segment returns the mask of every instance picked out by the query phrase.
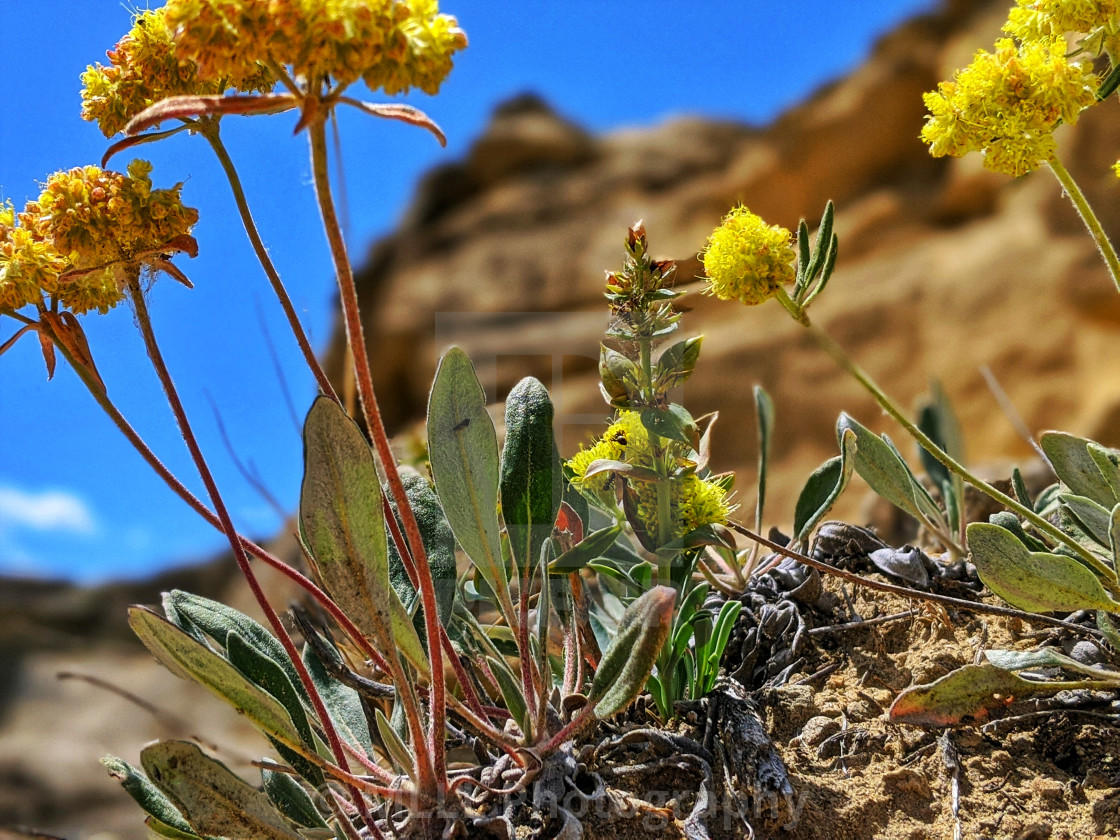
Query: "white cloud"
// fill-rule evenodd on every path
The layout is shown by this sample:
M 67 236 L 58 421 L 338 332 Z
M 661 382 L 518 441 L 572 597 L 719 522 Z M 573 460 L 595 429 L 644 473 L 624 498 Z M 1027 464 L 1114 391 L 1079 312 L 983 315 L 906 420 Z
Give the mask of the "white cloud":
M 40 531 L 63 531 L 90 536 L 98 531 L 96 521 L 91 510 L 81 498 L 69 492 L 58 490 L 36 492 L 26 492 L 17 488 L 0 486 L 0 530 L 19 527 Z

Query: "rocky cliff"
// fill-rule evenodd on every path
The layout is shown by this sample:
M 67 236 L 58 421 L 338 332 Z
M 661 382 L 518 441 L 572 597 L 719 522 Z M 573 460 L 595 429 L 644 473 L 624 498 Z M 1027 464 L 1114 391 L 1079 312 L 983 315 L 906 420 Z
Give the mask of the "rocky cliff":
M 459 342 L 474 356 L 495 401 L 523 375 L 535 374 L 554 390 L 565 452 L 570 454 L 608 414 L 594 383 L 598 341 L 606 319 L 600 292 L 604 270 L 619 267 L 626 228 L 643 218 L 655 253 L 678 260 L 681 283 L 700 273 L 695 255 L 723 214 L 739 200 L 775 224 L 818 219 L 827 199 L 837 202 L 840 266 L 812 315 L 899 400 L 909 404 L 936 376 L 957 404 L 974 463 L 1024 459 L 1030 454 L 987 391 L 979 367 L 988 365 L 1032 430 L 1056 426 L 1120 445 L 1120 379 L 1110 371 L 1120 327 L 1120 301 L 1079 221 L 1046 171 L 1016 181 L 982 171 L 976 158 L 934 161 L 917 139 L 924 115 L 920 96 L 994 38 L 1006 6 L 958 1 L 937 14 L 908 23 L 882 41 L 864 66 L 764 128 L 690 119 L 594 137 L 530 96 L 505 104 L 465 158 L 427 175 L 397 233 L 374 246 L 359 277 L 382 407 L 403 437 L 416 430 L 440 347 Z M 18 589 L 10 580 L 0 585 L 0 826 L 29 825 L 73 837 L 143 836 L 139 815 L 95 761 L 109 750 L 134 760 L 144 739 L 184 733 L 235 744 L 224 760 L 238 767 L 259 748 L 231 711 L 160 670 L 123 629 L 123 603 L 155 601 L 160 588 L 190 585 L 245 601 L 219 574 L 187 583 L 180 574 L 139 590 Z M 811 469 L 835 452 L 834 423 L 841 409 L 878 428 L 889 429 L 871 403 L 774 303 L 750 310 L 697 295 L 686 298 L 685 332 L 706 334 L 701 364 L 684 397 L 695 414 L 719 408 L 713 466 L 740 471 L 740 501 L 751 506 L 754 428 L 750 386 L 761 382 L 774 397 L 778 418 L 769 520 L 788 522 L 796 492 Z M 1107 171 L 1120 149 L 1120 123 L 1113 108 L 1090 113 L 1060 137 L 1066 158 L 1111 230 L 1120 234 L 1120 185 Z M 57 671 L 80 671 L 125 687 L 161 707 L 155 716 L 85 682 L 55 680 Z M 327 359 L 337 380 L 343 345 L 336 339 Z

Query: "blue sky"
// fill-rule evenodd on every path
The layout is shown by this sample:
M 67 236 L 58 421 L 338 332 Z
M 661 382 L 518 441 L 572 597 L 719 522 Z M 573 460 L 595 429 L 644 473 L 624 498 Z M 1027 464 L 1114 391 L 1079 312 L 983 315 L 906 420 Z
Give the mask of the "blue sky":
M 653 124 L 685 113 L 764 124 L 819 86 L 858 66 L 877 37 L 914 13 L 932 8 L 931 0 L 892 0 L 844 4 L 819 0 L 646 0 L 570 0 L 564 3 L 443 0 L 441 10 L 458 16 L 471 41 L 438 97 L 410 97 L 442 126 L 450 141 L 443 150 L 424 131 L 347 112 L 340 119 L 350 216 L 349 245 L 357 263 L 402 214 L 418 177 L 433 165 L 460 157 L 483 129 L 495 105 L 520 92 L 537 91 L 568 117 L 594 131 Z M 29 336 L 0 359 L 0 574 L 66 578 L 86 582 L 150 574 L 164 567 L 205 558 L 222 549 L 224 540 L 161 484 L 101 412 L 63 361 L 49 383 L 35 339 Z M 287 509 L 295 509 L 301 472 L 301 446 L 259 324 L 266 323 L 288 390 L 302 415 L 315 390 L 248 246 L 216 164 L 202 139 L 181 136 L 142 148 L 138 155 L 153 161 L 155 186 L 184 182 L 183 200 L 201 210 L 198 259 L 177 261 L 197 287 L 193 291 L 161 278 L 149 298 L 165 354 L 238 527 L 259 538 L 276 533 L 282 519 L 239 475 L 222 443 L 209 401 L 215 401 L 234 447 Z M 98 162 L 107 144 L 96 127 L 80 120 L 79 76 L 130 28 L 130 5 L 116 0 L 2 0 L 0 30 L 4 32 L 4 107 L 0 117 L 0 196 L 22 206 L 51 171 Z M 334 285 L 311 191 L 306 138 L 292 136 L 294 116 L 225 120 L 222 127 L 265 239 L 317 348 L 329 339 Z M 202 491 L 144 355 L 130 312 L 125 307 L 83 319 L 92 350 L 113 399 L 170 467 L 200 496 Z M 14 332 L 15 322 L 0 318 L 0 344 Z

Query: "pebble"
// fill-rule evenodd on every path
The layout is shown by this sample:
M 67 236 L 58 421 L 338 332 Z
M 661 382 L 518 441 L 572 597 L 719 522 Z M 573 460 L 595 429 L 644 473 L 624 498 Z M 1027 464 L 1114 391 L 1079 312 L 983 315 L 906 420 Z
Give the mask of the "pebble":
M 814 716 L 808 720 L 802 729 L 799 737 L 802 743 L 809 747 L 816 747 L 828 738 L 840 731 L 840 726 L 839 722 L 831 718 L 823 716 Z

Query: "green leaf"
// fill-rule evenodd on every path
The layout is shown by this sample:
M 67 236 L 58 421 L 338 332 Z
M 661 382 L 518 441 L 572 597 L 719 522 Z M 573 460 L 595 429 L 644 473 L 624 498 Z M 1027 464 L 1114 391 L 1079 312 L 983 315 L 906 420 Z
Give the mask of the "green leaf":
M 1012 484 L 1016 500 L 1029 509 L 1034 509 L 1034 504 L 1020 470 L 1017 467 L 1012 470 Z
M 434 490 L 426 478 L 412 467 L 402 466 L 398 470 L 419 529 L 430 569 L 440 620 L 446 626 L 450 619 L 457 590 L 457 570 L 455 560 L 455 538 Z M 390 582 L 396 591 L 406 610 L 411 613 L 416 605 L 417 595 L 393 540 L 388 540 Z M 422 626 L 422 616 L 417 615 L 414 624 L 420 634 Z M 396 505 L 391 500 L 391 507 L 400 518 Z
M 560 460 L 553 434 L 553 406 L 544 384 L 532 377 L 525 377 L 513 388 L 507 398 L 505 419 L 506 435 L 501 462 L 500 491 L 501 506 L 515 561 L 526 577 L 530 578 L 540 556 L 541 547 L 551 535 L 562 498 L 563 483 Z
M 391 656 L 398 649 L 421 674 L 428 671 L 427 658 L 408 613 L 389 582 L 388 553 L 381 491 L 373 453 L 359 428 L 336 401 L 321 395 L 313 404 L 304 424 L 304 472 L 300 501 L 300 531 L 325 589 L 365 635 L 375 640 L 383 653 Z
M 1120 454 L 1115 450 L 1109 449 L 1097 443 L 1090 441 L 1086 447 L 1090 457 L 1095 463 L 1112 492 L 1115 503 L 1120 503 Z M 1104 503 L 1109 507 L 1114 506 Z
M 1113 623 L 1107 611 L 1101 610 L 1096 611 L 1096 624 L 1098 628 L 1103 634 L 1115 651 L 1120 649 L 1120 632 Z
M 548 569 L 551 574 L 566 574 L 578 571 L 592 561 L 602 556 L 606 550 L 612 546 L 621 532 L 622 527 L 619 523 L 593 532 L 551 562 Z
M 1104 546 L 1110 545 L 1110 529 L 1111 517 L 1110 510 L 1088 498 L 1071 494 L 1061 494 L 1058 498 L 1061 503 L 1079 523 L 1085 532 L 1094 540 Z
M 759 385 L 755 385 L 753 389 L 757 424 L 758 468 L 756 509 L 755 514 L 755 528 L 759 531 L 762 527 L 772 435 L 775 422 L 775 411 L 773 403 L 767 392 Z
M 310 646 L 305 645 L 302 657 L 314 684 L 340 735 L 364 754 L 368 749 L 370 738 L 367 720 L 360 697 L 354 689 L 344 685 L 333 678 Z M 323 639 L 324 644 L 330 647 L 330 641 Z
M 1088 449 L 1092 441 L 1062 432 L 1046 431 L 1040 437 L 1039 442 L 1058 478 L 1073 494 L 1089 498 L 1110 508 L 1120 501 Z
M 1112 556 L 1112 568 L 1115 570 L 1120 570 L 1120 503 L 1112 509 L 1110 514 L 1109 527 L 1109 544 Z
M 163 823 L 181 831 L 190 831 L 190 825 L 176 806 L 139 770 L 116 756 L 106 755 L 99 762 L 106 767 L 110 775 L 120 781 L 121 785 L 145 812 Z
M 989 522 L 1014 534 L 1030 551 L 1048 552 L 1048 545 L 1025 531 L 1016 515 L 1008 511 L 1000 511 L 989 516 Z
M 946 395 L 938 382 L 934 381 L 930 386 L 930 394 L 928 400 L 918 410 L 918 426 L 937 446 L 940 450 L 959 462 L 964 460 L 962 437 L 959 422 Z M 919 456 L 925 470 L 937 486 L 952 480 L 953 475 L 945 466 L 922 447 L 919 447 Z
M 845 430 L 851 430 L 856 434 L 855 470 L 877 494 L 921 521 L 940 514 L 910 469 L 887 440 L 875 435 L 844 412 L 837 423 L 838 438 L 842 438 Z
M 795 507 L 794 533 L 797 540 L 803 542 L 824 518 L 848 485 L 856 463 L 857 435 L 852 429 L 844 429 L 840 435 L 841 455 L 829 459 L 810 476 L 800 494 Z
M 264 792 L 280 813 L 297 825 L 309 828 L 330 828 L 315 806 L 311 798 L 297 781 L 287 774 L 262 768 L 261 773 Z
M 599 371 L 602 391 L 609 405 L 618 408 L 630 408 L 632 396 L 639 391 L 639 373 L 636 365 L 621 353 L 601 344 Z
M 167 824 L 150 815 L 145 819 L 144 824 L 149 830 L 150 834 L 158 838 L 165 838 L 168 840 L 196 840 L 199 836 L 189 829 L 189 824 L 186 829 L 180 829 Z
M 965 665 L 928 685 L 912 687 L 904 691 L 896 698 L 889 711 L 889 717 L 892 722 L 918 726 L 943 727 L 957 725 L 967 718 L 983 721 L 995 710 L 1008 705 L 1015 700 L 1042 694 L 1052 694 L 1061 688 L 1048 687 L 1048 683 L 1027 680 L 995 665 Z
M 1095 677 L 1115 681 L 1120 680 L 1120 673 L 1103 670 L 1080 662 L 1052 648 L 1042 648 L 1037 650 L 1025 651 L 1003 650 L 985 650 L 985 656 L 992 665 L 1011 671 L 1020 671 L 1035 668 L 1051 668 L 1058 667 Z
M 662 438 L 678 441 L 690 447 L 699 446 L 697 425 L 689 412 L 683 406 L 673 403 L 664 408 L 641 408 L 640 418 L 643 425 L 649 432 Z
M 227 653 L 230 663 L 254 683 L 262 688 L 281 703 L 288 712 L 303 744 L 311 751 L 315 752 L 315 739 L 304 708 L 290 680 L 280 666 L 266 654 L 253 647 L 236 632 L 231 632 L 226 639 Z M 284 745 L 273 742 L 282 758 L 289 763 L 305 778 L 315 786 L 322 785 L 324 778 L 321 769 Z
M 233 840 L 302 840 L 299 834 L 292 830 L 272 805 L 267 796 L 251 786 L 221 763 L 205 755 L 195 744 L 184 741 L 163 741 L 146 747 L 141 753 L 141 762 L 149 778 L 181 808 L 191 827 L 198 834 L 225 837 Z
M 709 692 L 714 686 L 721 661 L 732 631 L 742 608 L 742 604 L 738 599 L 724 602 L 716 620 L 713 635 L 713 640 L 707 651 L 706 661 L 704 665 L 705 676 L 704 681 L 700 688 L 703 693 Z
M 310 703 L 297 671 L 282 644 L 272 633 L 252 618 L 220 602 L 180 590 L 173 590 L 163 595 L 163 607 L 169 619 L 185 631 L 191 632 L 172 616 L 172 610 L 181 619 L 185 617 L 189 625 L 196 627 L 219 642 L 223 647 L 228 649 L 227 636 L 235 631 L 243 640 L 278 664 L 284 671 L 303 702 Z
M 665 349 L 659 357 L 654 370 L 654 379 L 656 387 L 663 391 L 676 387 L 684 383 L 693 373 L 700 353 L 703 336 L 697 336 L 676 343 Z
M 379 737 L 388 755 L 399 771 L 405 773 L 415 780 L 415 763 L 414 758 L 406 743 L 397 732 L 388 719 L 380 709 L 375 709 L 375 722 Z
M 496 680 L 506 708 L 520 729 L 523 735 L 527 736 L 531 735 L 531 724 L 526 699 L 516 677 L 503 658 L 489 657 L 487 659 L 490 669 Z M 522 655 L 526 656 L 530 653 L 525 651 Z
M 684 651 L 693 635 L 692 622 L 706 599 L 709 588 L 706 583 L 692 587 L 682 600 L 674 618 L 673 625 L 671 646 L 675 654 L 680 655 Z
M 1074 558 L 1057 554 L 1029 551 L 1015 535 L 1005 529 L 986 523 L 971 523 L 967 530 L 967 540 L 980 578 L 992 591 L 1017 608 L 1033 612 L 1063 611 L 1070 612 L 1082 609 L 1103 609 L 1113 611 L 1120 609 L 1120 603 L 1112 599 L 1094 572 Z
M 662 477 L 654 470 L 638 466 L 621 461 L 606 459 L 599 459 L 589 463 L 584 476 L 589 477 L 605 472 L 614 472 L 636 480 L 651 482 L 661 481 Z
M 301 738 L 284 706 L 272 696 L 249 680 L 225 659 L 165 619 L 146 608 L 134 606 L 129 609 L 129 623 L 134 632 L 157 660 L 176 675 L 199 683 L 229 703 L 252 724 L 266 735 L 291 743 L 299 743 Z
M 499 539 L 500 529 L 497 513 L 499 486 L 499 462 L 497 440 L 493 423 L 486 409 L 486 396 L 470 360 L 460 348 L 453 347 L 441 359 L 429 399 L 427 424 L 430 465 L 439 499 L 457 540 L 491 589 L 498 593 L 499 607 L 509 603 L 507 580 Z
M 632 602 L 623 615 L 616 634 L 602 657 L 588 693 L 588 702 L 594 706 L 594 714 L 599 718 L 606 718 L 626 708 L 640 693 L 651 673 L 659 653 L 670 631 L 676 592 L 670 587 L 657 585 Z

